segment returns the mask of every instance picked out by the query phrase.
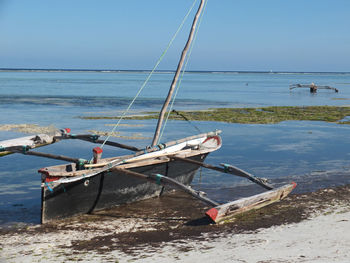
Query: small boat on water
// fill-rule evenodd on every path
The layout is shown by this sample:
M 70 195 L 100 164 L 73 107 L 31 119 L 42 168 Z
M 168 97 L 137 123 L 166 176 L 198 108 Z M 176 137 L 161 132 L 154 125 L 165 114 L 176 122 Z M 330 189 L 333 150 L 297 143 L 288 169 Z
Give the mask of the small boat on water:
M 317 93 L 317 90 L 322 89 L 332 90 L 336 93 L 340 92 L 339 91 L 338 89 L 327 85 L 316 85 L 313 83 L 309 84 L 291 84 L 289 88 L 291 90 L 298 88 L 308 88 L 310 91 L 310 93 Z
M 99 136 L 94 134 L 73 134 L 69 128 L 58 131 L 54 134 L 39 134 L 0 142 L 0 156 L 16 153 L 66 161 L 66 164 L 52 166 L 40 169 L 42 192 L 42 200 L 41 219 L 42 223 L 95 211 L 156 196 L 170 189 L 179 189 L 213 207 L 205 213 L 213 222 L 224 222 L 243 212 L 261 207 L 285 198 L 296 187 L 294 182 L 275 189 L 263 179 L 252 175 L 232 165 L 224 164 L 217 166 L 204 163 L 207 156 L 221 147 L 222 143 L 219 130 L 192 136 L 160 144 L 160 133 L 167 110 L 174 91 L 188 51 L 191 45 L 198 21 L 206 2 L 205 0 L 201 0 L 192 24 L 188 39 L 184 48 L 167 97 L 160 112 L 156 129 L 151 145 L 143 149 L 110 141 L 108 137 L 104 140 L 100 140 Z M 224 204 L 220 204 L 210 199 L 202 192 L 194 190 L 190 186 L 196 172 L 201 167 L 246 178 L 268 190 L 261 194 L 241 199 Z M 91 161 L 60 155 L 50 154 L 36 151 L 32 149 L 68 139 L 77 139 L 99 144 L 102 146 L 93 148 L 93 156 Z M 127 149 L 133 152 L 132 154 L 102 159 L 103 145 L 107 145 Z

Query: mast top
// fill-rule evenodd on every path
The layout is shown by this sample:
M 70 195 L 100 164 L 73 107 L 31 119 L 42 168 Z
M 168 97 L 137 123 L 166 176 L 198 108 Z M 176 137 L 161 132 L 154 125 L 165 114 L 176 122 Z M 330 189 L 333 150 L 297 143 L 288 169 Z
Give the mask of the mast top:
M 205 0 L 201 0 L 201 2 L 199 6 L 193 21 L 191 29 L 185 46 L 183 50 L 178 64 L 177 69 L 172 82 L 166 99 L 160 112 L 157 125 L 153 139 L 152 143 L 152 147 L 158 144 L 159 137 L 161 128 L 163 123 L 164 117 L 165 114 L 171 99 L 176 86 L 177 82 L 187 54 L 187 52 L 192 42 L 197 23 L 202 11 L 204 6 Z

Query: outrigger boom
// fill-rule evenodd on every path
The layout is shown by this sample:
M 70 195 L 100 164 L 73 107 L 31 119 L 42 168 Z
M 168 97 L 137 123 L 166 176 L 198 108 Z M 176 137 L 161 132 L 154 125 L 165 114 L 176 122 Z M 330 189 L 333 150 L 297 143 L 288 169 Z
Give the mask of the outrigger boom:
M 272 190 L 266 192 L 223 204 L 220 204 L 213 200 L 205 196 L 204 192 L 194 190 L 194 189 L 166 176 L 159 174 L 155 174 L 147 175 L 116 167 L 114 169 L 131 176 L 144 179 L 160 185 L 174 187 L 183 191 L 209 205 L 213 207 L 205 212 L 206 216 L 216 223 L 234 221 L 236 216 L 243 213 L 254 209 L 258 209 L 283 199 L 296 187 L 296 183 L 291 183 L 275 189 L 268 187 Z M 184 161 L 193 161 L 190 159 L 182 158 L 173 156 L 172 158 Z M 202 166 L 207 167 L 204 163 Z

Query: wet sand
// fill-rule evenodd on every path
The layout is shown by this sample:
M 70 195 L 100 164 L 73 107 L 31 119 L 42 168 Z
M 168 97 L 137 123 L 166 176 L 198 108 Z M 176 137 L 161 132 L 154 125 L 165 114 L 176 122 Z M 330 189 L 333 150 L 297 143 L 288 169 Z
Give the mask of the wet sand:
M 22 227 L 0 231 L 0 262 L 197 262 L 347 262 L 350 255 L 350 185 L 336 188 L 320 190 L 312 193 L 293 195 L 282 201 L 256 211 L 250 212 L 240 217 L 234 222 L 221 225 L 213 225 L 202 215 L 206 208 L 203 204 L 181 193 L 172 193 L 160 198 L 156 198 L 108 210 L 42 225 Z

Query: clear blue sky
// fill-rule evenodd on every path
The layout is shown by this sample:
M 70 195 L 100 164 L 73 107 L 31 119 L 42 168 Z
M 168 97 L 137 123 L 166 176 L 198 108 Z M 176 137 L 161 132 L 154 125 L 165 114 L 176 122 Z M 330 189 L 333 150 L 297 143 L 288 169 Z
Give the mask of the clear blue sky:
M 0 68 L 60 68 L 83 69 L 151 69 L 184 17 L 193 0 L 70 0 L 0 0 Z M 189 65 L 189 70 L 253 70 L 294 71 L 350 71 L 350 0 L 209 0 L 205 14 Z M 166 57 L 162 63 L 160 69 L 173 69 L 176 65 L 190 25 L 190 20 Z

